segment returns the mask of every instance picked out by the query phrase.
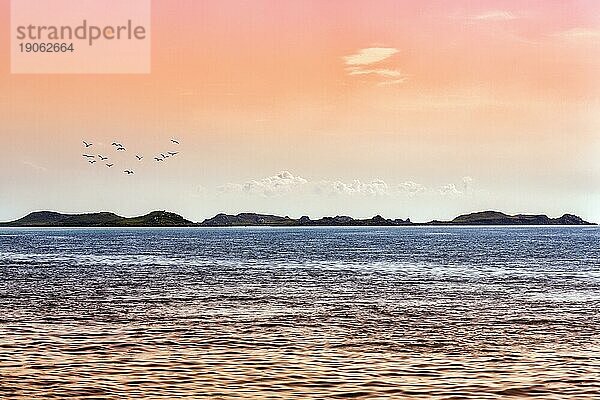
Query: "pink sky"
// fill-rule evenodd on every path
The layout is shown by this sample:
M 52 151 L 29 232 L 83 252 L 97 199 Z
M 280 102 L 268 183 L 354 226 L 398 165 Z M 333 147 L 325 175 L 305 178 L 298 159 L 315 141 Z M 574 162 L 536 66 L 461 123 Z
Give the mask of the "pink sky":
M 0 52 L 6 55 L 0 66 L 0 118 L 3 122 L 0 168 L 0 220 L 16 217 L 33 209 L 58 209 L 62 211 L 93 211 L 103 209 L 129 214 L 165 207 L 197 220 L 217 212 L 258 211 L 315 215 L 342 213 L 360 216 L 380 212 L 392 217 L 442 218 L 479 208 L 556 214 L 569 210 L 600 221 L 599 164 L 600 3 L 596 1 L 283 1 L 152 1 L 152 74 L 140 75 L 10 75 L 9 0 L 0 0 Z M 117 138 L 149 156 L 174 135 L 184 144 L 182 157 L 161 170 L 150 163 L 140 166 L 134 181 L 81 163 L 81 138 L 97 143 L 97 149 Z M 408 181 L 425 188 L 414 195 L 402 191 Z M 288 171 L 295 180 L 277 178 L 280 171 Z M 386 190 L 369 191 L 381 182 Z M 243 191 L 244 182 L 257 190 Z

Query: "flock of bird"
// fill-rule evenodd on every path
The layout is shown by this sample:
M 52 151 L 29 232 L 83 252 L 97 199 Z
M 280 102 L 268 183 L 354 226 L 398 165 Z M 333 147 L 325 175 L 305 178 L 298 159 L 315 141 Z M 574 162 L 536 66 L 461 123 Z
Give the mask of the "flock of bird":
M 83 154 L 83 158 L 87 159 L 90 164 L 95 164 L 99 161 L 105 163 L 106 167 L 111 168 L 115 165 L 113 162 L 105 162 L 109 160 L 109 158 L 102 155 Z M 168 151 L 160 154 L 154 158 L 155 162 L 163 162 L 167 159 L 175 156 L 179 154 L 179 151 Z M 122 144 L 114 141 L 111 145 L 115 150 L 117 152 L 126 152 L 127 150 Z M 128 175 L 132 175 L 135 174 L 134 170 L 127 169 L 122 172 Z M 87 149 L 93 146 L 93 143 L 88 143 L 87 141 L 83 141 L 83 145 Z M 145 156 L 136 154 L 135 157 L 138 162 L 141 162 Z M 179 146 L 180 142 L 175 139 L 171 139 L 171 144 Z

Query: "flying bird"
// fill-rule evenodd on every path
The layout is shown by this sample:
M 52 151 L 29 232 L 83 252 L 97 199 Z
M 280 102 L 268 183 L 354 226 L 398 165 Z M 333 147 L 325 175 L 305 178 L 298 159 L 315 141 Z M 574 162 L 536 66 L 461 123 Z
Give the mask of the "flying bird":
M 107 168 L 108 166 L 109 168 L 114 166 L 114 164 L 106 164 Z
M 137 161 L 141 161 L 143 158 L 143 156 L 136 155 L 136 158 L 139 160 Z
M 123 147 L 119 147 L 115 150 L 120 151 L 124 151 L 127 150 Z
M 88 161 L 90 164 L 92 164 L 96 163 L 96 160 L 92 160 Z
M 130 170 L 126 170 L 123 172 L 129 175 L 134 174 L 134 172 Z
M 100 155 L 97 156 L 101 159 L 99 160 L 102 160 L 103 161 L 108 159 L 108 157 L 104 157 Z
M 178 152 L 169 152 L 167 153 L 171 156 L 174 156 L 178 154 Z
M 169 156 L 162 153 L 161 154 L 162 158 L 164 159 L 169 157 Z
M 118 147 L 122 147 L 124 146 L 120 143 L 114 142 L 110 145 Z
M 171 139 L 171 142 L 178 145 L 180 144 L 179 141 L 175 140 L 176 139 Z
M 86 148 L 88 148 L 92 146 L 94 144 L 88 143 L 85 141 L 83 141 L 84 144 Z
M 83 157 L 90 158 L 96 158 L 94 157 L 96 156 L 92 155 L 83 154 Z
M 154 157 L 155 160 L 161 162 L 163 161 L 163 159 L 156 157 Z

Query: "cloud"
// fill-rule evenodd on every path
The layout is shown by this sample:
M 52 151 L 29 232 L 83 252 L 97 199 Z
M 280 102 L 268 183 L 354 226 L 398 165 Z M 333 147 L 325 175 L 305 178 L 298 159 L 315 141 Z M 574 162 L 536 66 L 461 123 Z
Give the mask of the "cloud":
M 568 30 L 556 33 L 551 36 L 553 36 L 562 38 L 567 39 L 593 39 L 600 38 L 600 30 L 596 30 L 585 28 L 574 28 Z
M 37 163 L 25 160 L 24 161 L 23 159 L 22 164 L 38 172 L 46 172 L 49 170 L 45 167 L 37 164 Z
M 358 75 L 373 74 L 378 75 L 384 77 L 399 77 L 404 75 L 397 69 L 363 69 L 354 67 L 349 69 L 349 75 Z
M 219 192 L 224 193 L 242 193 L 254 195 L 258 195 L 268 197 L 282 195 L 290 192 L 297 188 L 306 184 L 307 180 L 298 176 L 293 176 L 289 171 L 283 171 L 278 174 L 258 180 L 251 180 L 241 184 L 229 183 L 218 188 Z
M 439 194 L 443 196 L 454 196 L 463 194 L 463 192 L 459 191 L 454 183 L 441 186 L 438 190 Z
M 353 66 L 361 65 L 361 66 L 373 64 L 384 60 L 399 52 L 399 50 L 395 48 L 387 47 L 372 47 L 370 48 L 364 48 L 359 50 L 355 54 L 343 57 L 346 65 Z
M 463 188 L 463 192 L 465 193 L 469 193 L 471 185 L 473 182 L 473 178 L 469 176 L 466 176 L 462 178 Z
M 455 19 L 460 19 L 472 22 L 486 22 L 505 21 L 509 21 L 518 19 L 523 18 L 523 15 L 513 13 L 509 11 L 495 9 L 497 10 L 490 10 L 482 11 L 476 14 L 470 14 L 454 13 L 448 17 Z
M 374 196 L 389 195 L 389 187 L 386 182 L 380 179 L 376 179 L 370 182 L 362 182 L 359 180 L 355 180 L 350 183 L 345 183 L 341 181 L 321 181 L 316 183 L 314 190 L 315 194 L 338 195 L 359 195 Z
M 346 67 L 349 76 L 370 75 L 385 79 L 377 84 L 380 86 L 391 85 L 402 83 L 409 77 L 396 68 L 376 68 L 372 66 L 388 59 L 393 55 L 399 52 L 399 49 L 388 47 L 374 47 L 361 49 L 355 54 L 343 57 Z
M 340 196 L 373 197 L 386 196 L 411 199 L 422 196 L 428 197 L 439 196 L 453 198 L 475 194 L 471 187 L 474 180 L 468 176 L 463 177 L 460 184 L 451 183 L 430 189 L 422 184 L 412 181 L 390 184 L 383 180 L 378 178 L 368 181 L 364 181 L 357 179 L 349 181 L 323 179 L 319 180 L 309 180 L 286 171 L 282 171 L 278 174 L 260 179 L 255 179 L 242 183 L 231 183 L 218 187 L 218 192 L 222 194 L 240 194 L 263 197 L 274 197 L 288 195 L 313 196 Z
M 299 194 L 328 195 L 353 195 L 378 196 L 391 194 L 390 188 L 386 182 L 380 179 L 375 179 L 369 182 L 363 182 L 359 180 L 354 180 L 348 183 L 338 180 L 329 180 L 309 181 L 299 176 L 295 176 L 286 170 L 276 175 L 256 180 L 252 180 L 242 183 L 231 183 L 218 187 L 218 192 L 223 194 L 228 193 L 235 193 L 271 197 L 294 193 Z
M 397 187 L 398 193 L 404 194 L 410 197 L 426 192 L 427 188 L 423 185 L 412 181 L 407 181 L 399 184 Z
M 444 185 L 438 188 L 438 193 L 443 196 L 455 197 L 460 196 L 473 195 L 472 189 L 471 187 L 474 180 L 471 176 L 466 176 L 461 179 L 462 185 L 462 190 L 457 187 L 456 184 L 452 183 Z
M 376 85 L 381 86 L 387 86 L 399 84 L 404 83 L 408 78 L 408 76 L 405 76 L 400 79 L 389 80 L 380 82 Z
M 499 10 L 491 10 L 479 14 L 470 16 L 469 19 L 473 20 L 486 21 L 505 21 L 517 19 L 518 17 L 511 13 L 507 11 Z

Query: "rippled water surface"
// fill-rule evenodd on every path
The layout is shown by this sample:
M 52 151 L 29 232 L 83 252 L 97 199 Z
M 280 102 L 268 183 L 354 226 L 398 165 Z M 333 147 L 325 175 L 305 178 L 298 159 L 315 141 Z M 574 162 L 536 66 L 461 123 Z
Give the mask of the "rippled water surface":
M 245 398 L 445 398 L 600 398 L 600 228 L 572 227 L 453 228 L 429 227 L 425 228 L 205 229 L 0 229 L 0 398 Z

